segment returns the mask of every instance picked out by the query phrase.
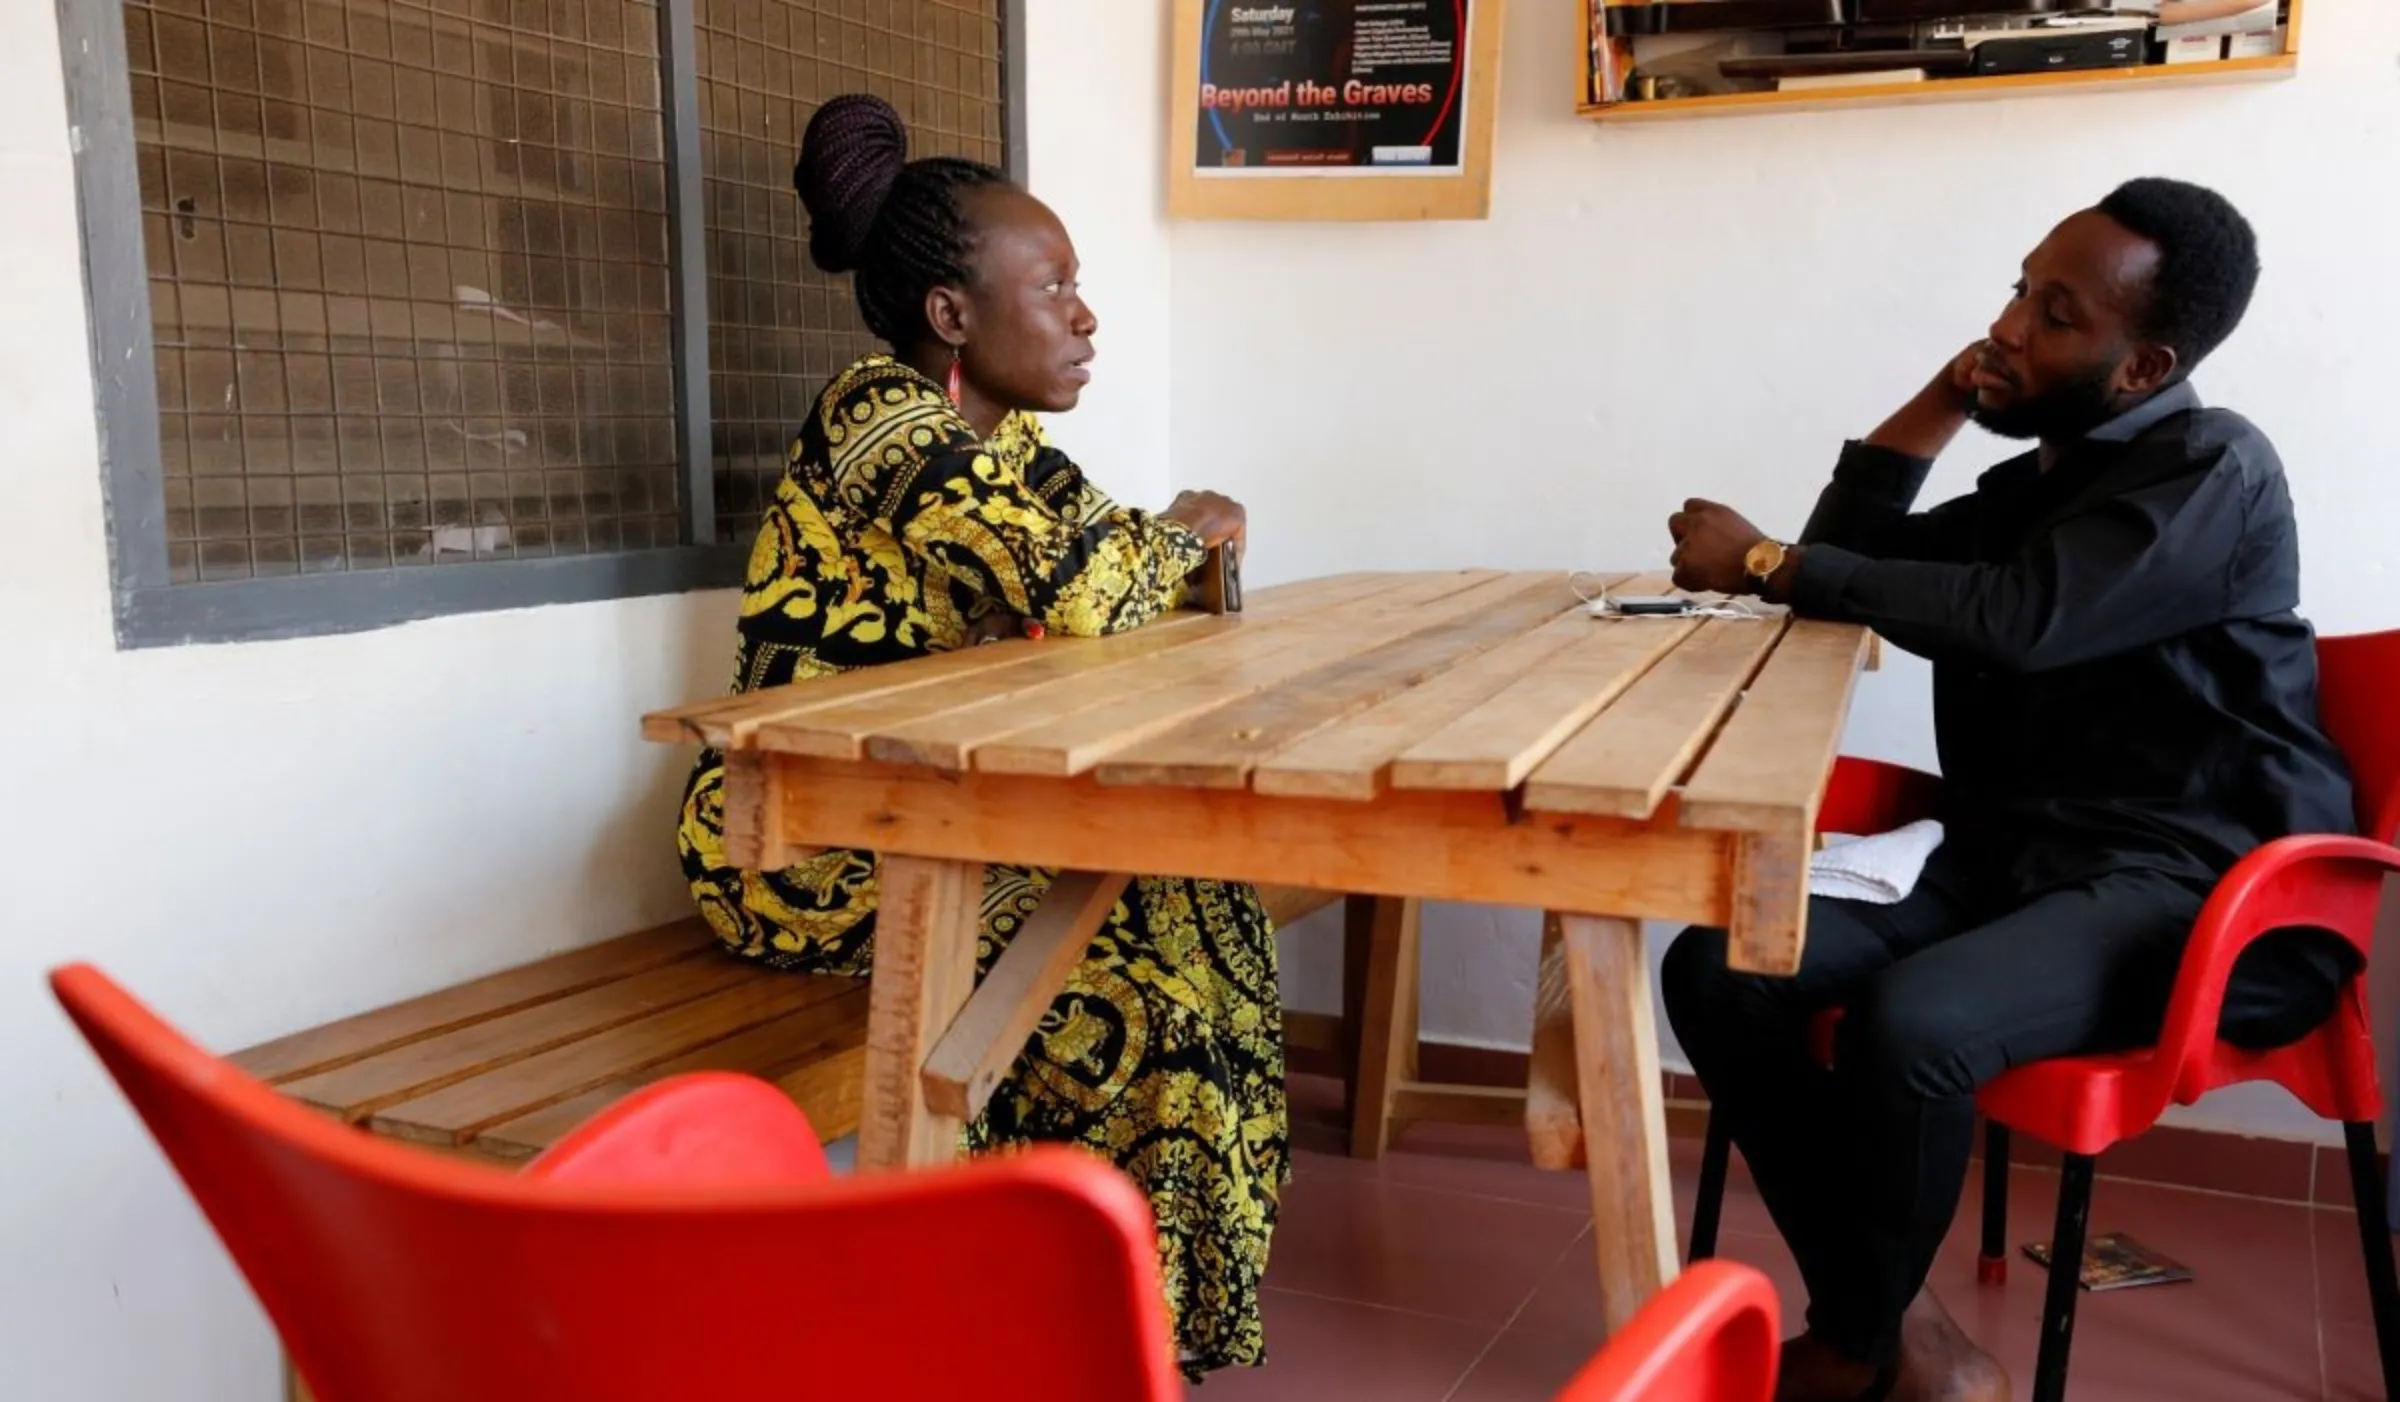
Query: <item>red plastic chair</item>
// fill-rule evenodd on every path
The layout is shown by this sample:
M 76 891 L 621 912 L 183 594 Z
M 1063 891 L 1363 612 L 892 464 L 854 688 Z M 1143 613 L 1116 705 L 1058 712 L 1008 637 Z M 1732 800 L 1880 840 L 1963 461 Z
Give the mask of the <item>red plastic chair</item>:
M 79 964 L 52 973 L 53 990 L 150 1128 L 253 1287 L 319 1402 L 511 1402 L 534 1397 L 596 1402 L 789 1402 L 806 1397 L 1180 1399 L 1147 1203 L 1116 1170 L 1080 1151 L 1049 1147 L 930 1173 L 834 1179 L 804 1115 L 769 1084 L 718 1072 L 665 1081 L 610 1107 L 517 1175 L 383 1142 L 302 1107 L 192 1045 L 98 971 Z
M 1778 1303 L 1768 1279 L 1746 1265 L 1708 1261 L 1692 1268 L 1649 1303 L 1576 1377 L 1553 1402 L 1772 1402 L 1781 1341 Z
M 2042 1062 L 2005 1073 L 1977 1095 L 1988 1124 L 1980 1274 L 1989 1283 L 2005 1278 L 2008 1139 L 2011 1125 L 2056 1145 L 2065 1155 L 2033 1402 L 2063 1402 L 2096 1157 L 2103 1149 L 2148 1131 L 2171 1104 L 2188 1104 L 2223 1086 L 2256 1080 L 2279 1083 L 2320 1115 L 2343 1122 L 2387 1392 L 2400 1394 L 2400 1293 L 2374 1136 L 2383 1111 L 2363 975 L 2351 982 L 2330 1022 L 2293 1046 L 2261 1054 L 2222 1043 L 2215 1035 L 2228 979 L 2239 954 L 2270 931 L 2297 925 L 2333 930 L 2367 956 L 2385 878 L 2400 869 L 2400 852 L 2384 841 L 2400 831 L 2400 730 L 2391 699 L 2400 684 L 2400 631 L 2319 640 L 2321 717 L 2354 773 L 2360 828 L 2374 837 L 2297 836 L 2265 845 L 2235 867 L 2216 888 L 2187 947 L 2158 1046 L 2137 1052 Z M 1822 831 L 1872 834 L 1933 814 L 1939 803 L 1939 780 L 1920 773 L 1844 759 L 1823 803 Z M 1729 1140 L 1711 1123 L 1694 1223 L 1694 1259 L 1713 1252 Z M 1813 1028 L 1818 1056 L 1829 1061 L 1834 1009 Z
M 2055 1060 L 2017 1068 L 1987 1085 L 1977 1097 L 1985 1116 L 2052 1143 L 2065 1153 L 2033 1402 L 2062 1402 L 2065 1385 L 2097 1154 L 2152 1127 L 2166 1109 L 2232 1084 L 2266 1080 L 2282 1086 L 2320 1116 L 2343 1123 L 2387 1393 L 2400 1393 L 2400 1292 L 2374 1135 L 2383 1110 L 2364 975 L 2351 981 L 2330 1021 L 2298 1043 L 2269 1053 L 2249 1052 L 2218 1040 L 2217 1030 L 2228 979 L 2241 952 L 2278 928 L 2310 926 L 2336 932 L 2367 957 L 2386 878 L 2400 869 L 2400 852 L 2388 843 L 2400 826 L 2400 629 L 2379 634 L 2320 640 L 2320 716 L 2354 773 L 2360 829 L 2372 837 L 2297 836 L 2266 844 L 2237 865 L 2217 886 L 2187 947 L 2157 1047 L 2129 1053 Z

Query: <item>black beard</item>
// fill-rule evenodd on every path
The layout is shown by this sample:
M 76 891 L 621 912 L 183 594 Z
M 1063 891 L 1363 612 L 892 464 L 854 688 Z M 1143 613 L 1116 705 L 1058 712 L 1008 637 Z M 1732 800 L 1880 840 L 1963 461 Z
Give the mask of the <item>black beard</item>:
M 2000 410 L 1987 410 L 1979 406 L 1970 414 L 1973 422 L 1999 437 L 2018 440 L 2068 441 L 2081 438 L 2116 415 L 2111 384 L 2114 369 L 2100 366 L 2033 399 L 2021 399 Z

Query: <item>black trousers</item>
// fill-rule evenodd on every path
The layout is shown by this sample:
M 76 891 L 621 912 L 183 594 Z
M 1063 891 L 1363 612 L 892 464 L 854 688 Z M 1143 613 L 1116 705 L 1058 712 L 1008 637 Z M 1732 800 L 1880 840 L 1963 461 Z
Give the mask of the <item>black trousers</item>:
M 1759 977 L 1728 971 L 1722 931 L 1688 930 L 1667 953 L 1661 991 L 1673 1027 L 1797 1261 L 1809 1291 L 1808 1329 L 1849 1358 L 1882 1367 L 1896 1360 L 1901 1314 L 1921 1288 L 1957 1208 L 1972 1150 L 1975 1090 L 2004 1071 L 2031 1061 L 2129 1048 L 2154 1040 L 2203 894 L 2170 877 L 2130 870 L 2014 905 L 1948 851 L 1937 853 L 1909 899 L 1889 908 L 1821 899 L 1812 904 L 1803 966 L 1795 978 Z M 2300 977 L 2246 959 L 2229 1002 L 2227 1035 L 2256 1046 L 2290 1041 L 2328 1013 L 2338 976 Z M 1830 1071 L 1809 1054 L 1805 1027 L 1819 1009 L 1845 1007 Z

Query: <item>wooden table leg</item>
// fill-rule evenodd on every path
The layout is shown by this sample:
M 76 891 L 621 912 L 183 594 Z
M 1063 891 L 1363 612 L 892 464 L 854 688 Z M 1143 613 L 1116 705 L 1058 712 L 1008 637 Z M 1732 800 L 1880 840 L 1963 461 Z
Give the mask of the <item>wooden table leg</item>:
M 972 994 L 983 874 L 980 864 L 886 856 L 881 864 L 858 1154 L 861 1169 L 892 1169 L 948 1162 L 958 1157 L 962 1120 L 935 1111 L 926 1100 L 922 1071 L 927 1057 Z
M 1538 1168 L 1561 1172 L 1584 1166 L 1585 1158 L 1573 1005 L 1567 972 L 1561 915 L 1545 911 L 1537 986 L 1525 1119 L 1531 1157 Z
M 1359 1159 L 1378 1159 L 1388 1146 L 1395 1090 L 1414 1081 L 1417 1073 L 1420 904 L 1414 899 L 1378 898 L 1373 902 L 1365 984 L 1360 1005 L 1360 1049 L 1352 1115 L 1351 1155 Z
M 1363 1033 L 1367 1017 L 1367 992 L 1377 898 L 1353 893 L 1344 900 L 1343 979 L 1340 1052 L 1344 1092 L 1343 1123 L 1356 1125 L 1359 1103 Z
M 1675 1277 L 1677 1262 L 1658 1049 L 1648 962 L 1638 921 L 1567 914 L 1559 919 L 1572 1004 L 1578 1082 L 1594 1216 L 1605 1323 L 1612 1334 L 1626 1326 L 1639 1308 Z
M 1799 971 L 1809 902 L 1808 867 L 1817 844 L 1808 834 L 1786 834 L 1747 834 L 1739 839 L 1735 852 L 1733 907 L 1729 928 L 1728 965 L 1738 972 L 1788 976 Z

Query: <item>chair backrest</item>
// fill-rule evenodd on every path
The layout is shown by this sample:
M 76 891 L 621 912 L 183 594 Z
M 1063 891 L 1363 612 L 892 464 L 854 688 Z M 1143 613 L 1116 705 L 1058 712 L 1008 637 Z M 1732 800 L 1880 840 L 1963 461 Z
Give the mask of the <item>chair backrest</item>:
M 2378 633 L 2323 638 L 2318 642 L 2320 714 L 2324 725 L 2351 767 L 2362 834 L 2389 843 L 2400 830 L 2400 629 Z
M 1147 1204 L 1128 1181 L 1100 1160 L 1067 1148 L 1042 1149 L 935 1172 L 829 1179 L 815 1144 L 762 1151 L 744 1141 L 743 1120 L 780 1092 L 720 1075 L 654 1089 L 597 1134 L 574 1136 L 534 1173 L 510 1174 L 376 1139 L 305 1109 L 194 1046 L 94 969 L 75 965 L 52 974 L 54 991 L 160 1143 L 253 1287 L 320 1402 L 499 1402 L 534 1397 L 623 1402 L 689 1397 L 721 1402 L 786 1402 L 797 1397 L 984 1397 L 1006 1392 L 1103 1402 L 1180 1397 Z
M 1910 823 L 1940 816 L 1942 781 L 1937 775 L 1887 762 L 1842 755 L 1837 761 L 1819 806 L 1817 829 L 1821 835 L 1870 836 L 1891 832 Z
M 1736 1263 L 1712 1260 L 1694 1264 L 1678 1280 L 1643 1308 L 1554 1400 L 1558 1402 L 1772 1402 L 1780 1345 L 1779 1308 L 1770 1282 L 1756 1270 Z

